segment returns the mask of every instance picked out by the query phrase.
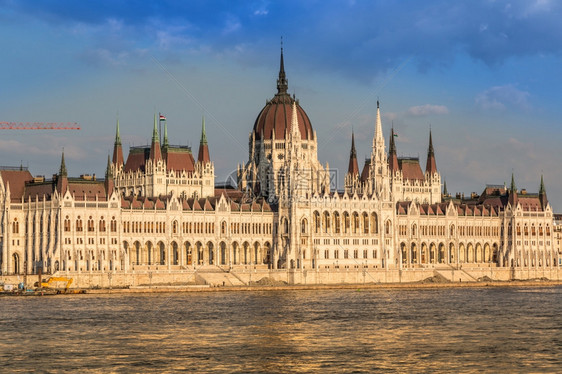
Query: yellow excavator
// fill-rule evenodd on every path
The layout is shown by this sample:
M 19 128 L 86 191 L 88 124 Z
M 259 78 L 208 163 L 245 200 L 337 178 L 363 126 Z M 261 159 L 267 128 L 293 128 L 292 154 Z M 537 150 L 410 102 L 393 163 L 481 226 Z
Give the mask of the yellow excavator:
M 46 280 L 42 280 L 41 282 L 35 282 L 34 286 L 41 289 L 53 290 L 62 293 L 67 293 L 70 287 L 73 282 L 73 278 L 61 277 L 51 277 Z M 64 282 L 65 284 L 64 289 L 55 286 L 59 282 Z

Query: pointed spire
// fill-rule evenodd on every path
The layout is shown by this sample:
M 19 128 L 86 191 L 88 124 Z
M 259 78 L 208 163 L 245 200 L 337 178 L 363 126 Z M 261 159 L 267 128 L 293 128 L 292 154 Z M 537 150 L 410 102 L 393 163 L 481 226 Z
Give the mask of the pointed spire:
M 121 145 L 120 130 L 119 118 L 117 118 L 116 131 L 115 141 L 115 145 Z
M 111 170 L 111 166 L 110 157 L 108 154 L 107 167 L 106 165 L 105 179 L 113 178 L 112 172 Z
M 152 142 L 159 142 L 158 130 L 157 123 L 157 118 L 155 113 L 154 116 L 154 125 L 153 129 Z
M 287 81 L 285 72 L 284 67 L 283 46 L 283 41 L 281 37 L 281 48 L 280 63 L 280 67 L 278 79 L 277 81 L 278 95 L 287 94 L 288 88 L 288 81 Z
M 377 109 L 376 116 L 375 131 L 375 135 L 373 141 L 373 145 L 374 145 L 378 142 L 382 144 L 384 143 L 382 128 L 382 124 L 380 110 L 379 100 L 377 100 Z
M 65 193 L 68 187 L 68 182 L 67 171 L 65 163 L 64 153 L 64 149 L 63 148 L 61 159 L 61 161 L 59 173 L 57 180 L 57 189 L 59 193 L 61 195 Z
M 123 165 L 124 161 L 123 155 L 122 146 L 120 135 L 120 127 L 119 118 L 117 118 L 116 129 L 116 133 L 114 146 L 113 157 L 113 163 L 118 167 L 122 165 Z
M 154 114 L 154 123 L 152 140 L 150 152 L 150 159 L 154 161 L 162 160 L 162 155 L 161 150 L 158 133 L 157 120 L 156 114 Z
M 202 126 L 200 143 L 198 155 L 198 162 L 205 164 L 210 162 L 210 158 L 207 139 L 206 135 L 205 120 L 204 116 L 203 115 L 202 122 Z
M 296 103 L 296 101 L 293 101 L 292 106 L 291 128 L 290 130 L 291 132 L 291 137 L 296 140 L 300 140 L 301 138 L 301 134 L 299 126 L 297 110 Z
M 426 174 L 430 174 L 431 175 L 437 172 L 436 164 L 433 145 L 432 142 L 432 133 L 430 128 L 429 137 L 429 143 L 427 160 L 426 167 Z
M 206 130 L 205 123 L 205 118 L 203 115 L 202 120 L 202 124 L 201 137 L 200 144 L 207 144 Z
M 396 149 L 395 140 L 394 141 L 395 135 L 394 130 L 392 126 L 391 133 L 389 149 L 389 158 L 388 162 L 390 170 L 393 173 L 399 170 L 399 168 Z
M 66 177 L 68 176 L 66 167 L 65 162 L 64 154 L 64 150 L 63 148 L 62 154 L 60 167 L 59 174 L 60 177 Z
M 511 184 L 509 192 L 509 202 L 513 208 L 517 203 L 517 199 L 518 201 L 517 195 L 517 191 L 514 179 L 514 173 L 512 172 L 511 180 Z
M 164 133 L 163 146 L 166 150 L 168 148 L 169 144 L 168 139 L 167 126 L 167 122 L 164 118 Z
M 516 187 L 514 179 L 514 173 L 512 172 L 511 180 L 510 191 L 513 192 L 515 191 L 516 193 Z
M 547 200 L 546 190 L 544 184 L 543 176 L 541 173 L 541 178 L 539 192 L 539 199 L 541 203 L 542 208 L 545 209 L 548 204 L 548 198 Z
M 114 180 L 111 166 L 110 157 L 108 154 L 107 168 L 106 166 L 105 180 L 104 183 L 106 195 L 109 199 L 110 194 L 113 192 L 115 184 L 114 185 Z
M 348 174 L 352 175 L 354 177 L 359 175 L 359 171 L 357 159 L 356 148 L 355 149 L 354 133 L 352 129 L 352 139 L 348 169 Z

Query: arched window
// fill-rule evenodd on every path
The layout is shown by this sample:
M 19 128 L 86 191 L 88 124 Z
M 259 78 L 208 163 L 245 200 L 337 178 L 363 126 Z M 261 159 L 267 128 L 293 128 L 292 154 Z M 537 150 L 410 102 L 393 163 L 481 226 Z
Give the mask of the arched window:
M 452 238 L 455 234 L 455 227 L 452 223 L 452 225 L 450 225 L 450 235 Z
M 363 219 L 363 233 L 365 234 L 369 234 L 369 217 L 367 213 L 365 211 L 362 215 Z
M 104 217 L 102 216 L 99 222 L 99 230 L 100 232 L 104 232 L 106 231 L 106 227 Z
M 377 234 L 378 232 L 378 218 L 376 213 L 374 212 L 372 212 L 370 218 L 370 232 L 373 234 Z
M 303 218 L 301 222 L 301 232 L 302 234 L 306 234 L 307 232 L 308 223 L 306 219 L 307 218 Z
M 412 235 L 413 237 L 417 235 L 417 226 L 418 225 L 414 224 L 412 226 Z
M 83 231 L 83 224 L 81 219 L 79 215 L 76 221 L 76 231 L 79 232 Z
M 172 224 L 172 232 L 173 234 L 177 234 L 178 230 L 178 223 L 175 219 Z
M 14 234 L 18 234 L 19 232 L 19 221 L 18 223 L 17 218 L 14 218 L 14 220 L 12 228 L 13 229 L 12 232 Z
M 111 222 L 111 229 L 110 227 L 112 233 L 113 232 L 117 232 L 117 222 L 115 218 L 116 217 L 112 217 Z
M 323 218 L 322 222 L 323 226 L 323 232 L 326 233 L 330 232 L 330 216 L 329 212 L 325 211 L 323 214 Z
M 318 211 L 315 211 L 313 214 L 313 218 L 315 230 L 315 233 L 319 233 L 320 231 L 320 216 Z
M 92 216 L 90 216 L 87 223 L 88 225 L 88 232 L 93 232 L 95 229 L 94 224 L 94 220 L 93 222 Z
M 386 235 L 390 235 L 391 233 L 391 225 L 390 220 L 387 220 L 385 224 L 385 233 Z

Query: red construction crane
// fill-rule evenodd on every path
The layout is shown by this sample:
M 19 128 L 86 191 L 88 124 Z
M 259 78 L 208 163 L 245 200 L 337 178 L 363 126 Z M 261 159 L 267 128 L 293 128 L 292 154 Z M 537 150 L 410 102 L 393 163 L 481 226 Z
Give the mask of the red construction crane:
M 80 130 L 81 128 L 77 122 L 13 122 L 0 122 L 0 130 Z

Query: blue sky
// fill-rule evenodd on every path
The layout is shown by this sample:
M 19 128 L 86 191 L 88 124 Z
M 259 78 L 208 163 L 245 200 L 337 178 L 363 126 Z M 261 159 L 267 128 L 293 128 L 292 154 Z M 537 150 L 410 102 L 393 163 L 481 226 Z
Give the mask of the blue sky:
M 69 174 L 104 173 L 108 153 L 112 150 L 116 118 L 119 113 L 123 146 L 146 144 L 150 139 L 154 111 L 166 114 L 171 143 L 192 145 L 196 153 L 199 141 L 201 116 L 205 114 L 211 154 L 219 182 L 248 158 L 248 135 L 261 108 L 276 92 L 280 39 L 283 35 L 289 91 L 296 94 L 310 118 L 319 138 L 319 159 L 340 171 L 340 184 L 346 171 L 352 126 L 356 135 L 357 152 L 361 159 L 369 154 L 374 128 L 376 100 L 380 99 L 386 140 L 394 123 L 399 156 L 419 156 L 424 167 L 431 125 L 438 167 L 450 192 L 481 192 L 486 184 L 508 184 L 513 170 L 517 186 L 536 193 L 542 172 L 554 211 L 562 210 L 562 174 L 560 170 L 562 58 L 562 3 L 553 1 L 282 1 L 20 1 L 0 0 L 0 83 L 0 121 L 80 122 L 81 131 L 3 131 L 0 140 L 0 165 L 28 165 L 32 174 L 56 174 L 63 146 Z

